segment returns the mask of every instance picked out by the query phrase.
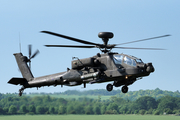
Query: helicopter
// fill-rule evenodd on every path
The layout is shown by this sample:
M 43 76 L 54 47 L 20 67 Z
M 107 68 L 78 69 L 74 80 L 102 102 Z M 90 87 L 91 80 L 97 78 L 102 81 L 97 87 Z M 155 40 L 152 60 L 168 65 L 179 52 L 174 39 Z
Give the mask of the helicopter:
M 69 40 L 81 43 L 87 45 L 44 45 L 47 47 L 61 47 L 84 48 L 99 48 L 102 53 L 96 53 L 98 54 L 88 58 L 80 59 L 77 57 L 73 57 L 73 60 L 71 62 L 71 69 L 69 68 L 64 72 L 48 75 L 40 77 L 34 77 L 31 71 L 31 59 L 35 57 L 39 53 L 38 49 L 32 56 L 32 45 L 29 45 L 29 57 L 25 56 L 21 53 L 14 53 L 15 58 L 23 78 L 19 78 L 15 77 L 11 78 L 8 82 L 9 84 L 18 85 L 22 85 L 21 89 L 19 89 L 19 96 L 22 96 L 24 89 L 36 87 L 37 89 L 43 86 L 55 86 L 59 85 L 64 86 L 74 86 L 83 85 L 85 89 L 87 83 L 91 84 L 109 82 L 113 82 L 112 84 L 108 83 L 106 87 L 107 91 L 112 91 L 114 87 L 118 87 L 122 86 L 121 90 L 123 94 L 128 92 L 128 86 L 132 84 L 136 81 L 141 79 L 144 77 L 148 76 L 156 70 L 152 64 L 153 63 L 145 63 L 139 58 L 129 55 L 121 53 L 121 54 L 115 52 L 111 52 L 112 48 L 129 49 L 155 50 L 165 50 L 160 48 L 145 48 L 123 47 L 117 47 L 120 45 L 150 40 L 169 36 L 171 35 L 166 35 L 160 36 L 139 40 L 118 44 L 108 44 L 109 39 L 113 38 L 114 34 L 111 32 L 100 32 L 97 36 L 103 40 L 103 44 L 96 43 L 85 40 L 83 40 L 68 36 L 53 32 L 47 31 L 42 31 L 40 32 L 60 37 Z

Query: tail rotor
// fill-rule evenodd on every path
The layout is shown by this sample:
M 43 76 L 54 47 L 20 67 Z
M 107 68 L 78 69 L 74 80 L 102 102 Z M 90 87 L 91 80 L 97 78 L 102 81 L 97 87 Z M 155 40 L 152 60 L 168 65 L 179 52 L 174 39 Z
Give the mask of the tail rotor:
M 31 59 L 35 57 L 35 55 L 36 57 L 38 53 L 39 55 L 39 50 L 37 49 L 32 56 L 32 45 L 30 45 L 32 44 L 28 45 L 29 56 L 28 60 L 29 64 L 29 68 L 31 69 Z

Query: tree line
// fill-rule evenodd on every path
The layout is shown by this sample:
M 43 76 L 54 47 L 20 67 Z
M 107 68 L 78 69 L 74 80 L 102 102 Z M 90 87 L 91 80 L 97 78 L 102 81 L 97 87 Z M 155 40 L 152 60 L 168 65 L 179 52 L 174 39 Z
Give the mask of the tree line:
M 124 99 L 127 99 L 133 101 L 137 100 L 140 97 L 145 96 L 149 96 L 155 98 L 156 100 L 161 98 L 161 97 L 165 96 L 180 97 L 180 92 L 178 91 L 173 92 L 171 91 L 161 90 L 158 88 L 154 89 L 156 90 L 144 90 L 134 91 L 130 91 L 127 93 L 126 94 L 122 93 L 120 89 L 111 91 L 112 92 L 109 92 L 105 89 L 86 90 L 84 91 L 72 90 L 68 90 L 63 92 L 47 93 L 29 93 L 31 94 L 35 94 L 39 95 L 37 94 L 46 95 L 74 95 L 83 96 L 90 95 L 99 96 L 97 95 L 106 96 L 113 96 L 115 95 Z
M 128 99 L 124 99 L 118 96 L 112 96 L 110 99 L 102 100 L 100 95 L 97 99 L 91 99 L 86 97 L 82 97 L 75 99 L 74 97 L 73 99 L 55 98 L 48 95 L 31 97 L 26 96 L 18 97 L 9 93 L 7 98 L 5 94 L 1 94 L 0 105 L 0 114 L 3 115 L 27 114 L 32 114 L 30 115 L 37 114 L 99 114 L 97 115 L 104 114 L 142 114 L 140 115 L 149 114 L 159 115 L 162 114 L 180 114 L 180 98 L 176 97 L 169 96 L 165 96 L 158 99 L 148 96 L 144 96 L 132 101 Z

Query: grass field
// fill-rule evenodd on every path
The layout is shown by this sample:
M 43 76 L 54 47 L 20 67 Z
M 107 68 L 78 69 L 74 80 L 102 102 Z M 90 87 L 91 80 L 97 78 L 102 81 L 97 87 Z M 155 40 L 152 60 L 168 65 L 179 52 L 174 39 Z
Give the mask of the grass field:
M 0 116 L 0 120 L 180 120 L 180 116 L 174 116 L 166 115 L 162 116 L 146 115 L 13 115 L 11 116 Z

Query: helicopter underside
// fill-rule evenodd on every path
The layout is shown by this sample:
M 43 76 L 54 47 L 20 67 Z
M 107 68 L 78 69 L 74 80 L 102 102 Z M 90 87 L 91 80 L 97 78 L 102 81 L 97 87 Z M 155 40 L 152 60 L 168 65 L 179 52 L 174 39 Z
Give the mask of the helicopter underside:
M 67 81 L 62 85 L 69 86 L 75 86 L 82 85 L 83 83 L 84 87 L 85 88 L 86 88 L 86 84 L 95 84 L 109 82 L 113 82 L 112 84 L 108 84 L 106 87 L 107 91 L 111 91 L 113 90 L 113 86 L 115 87 L 119 87 L 123 86 L 122 88 L 122 92 L 124 93 L 128 92 L 128 87 L 126 87 L 132 84 L 136 81 L 142 79 L 142 77 L 148 76 L 151 73 L 143 73 L 141 74 L 121 76 L 115 77 L 110 76 L 112 77 L 102 76 L 92 77 L 92 78 L 80 81 L 73 81 L 69 82 Z
M 125 74 L 122 74 L 122 72 L 121 70 L 115 71 L 114 72 L 110 71 L 104 71 L 105 74 L 102 74 L 98 76 L 99 75 L 95 76 L 92 76 L 91 78 L 80 81 L 76 82 L 78 81 L 68 82 L 66 80 L 66 84 L 63 85 L 70 86 L 75 86 L 79 85 L 84 84 L 84 88 L 85 88 L 87 83 L 92 84 L 98 83 L 113 82 L 112 84 L 108 84 L 106 87 L 107 91 L 112 91 L 113 87 L 114 85 L 114 87 L 118 87 L 123 86 L 122 88 L 122 92 L 124 93 L 128 92 L 128 87 L 126 87 L 132 84 L 136 81 L 142 79 L 142 77 L 149 76 L 150 73 L 154 71 L 153 65 L 152 67 L 151 65 L 152 71 L 146 72 L 148 71 L 142 71 L 144 70 L 137 68 L 139 69 L 135 69 L 131 70 L 131 69 L 125 71 L 127 72 L 123 72 Z M 133 74 L 128 74 L 130 73 L 135 73 Z

